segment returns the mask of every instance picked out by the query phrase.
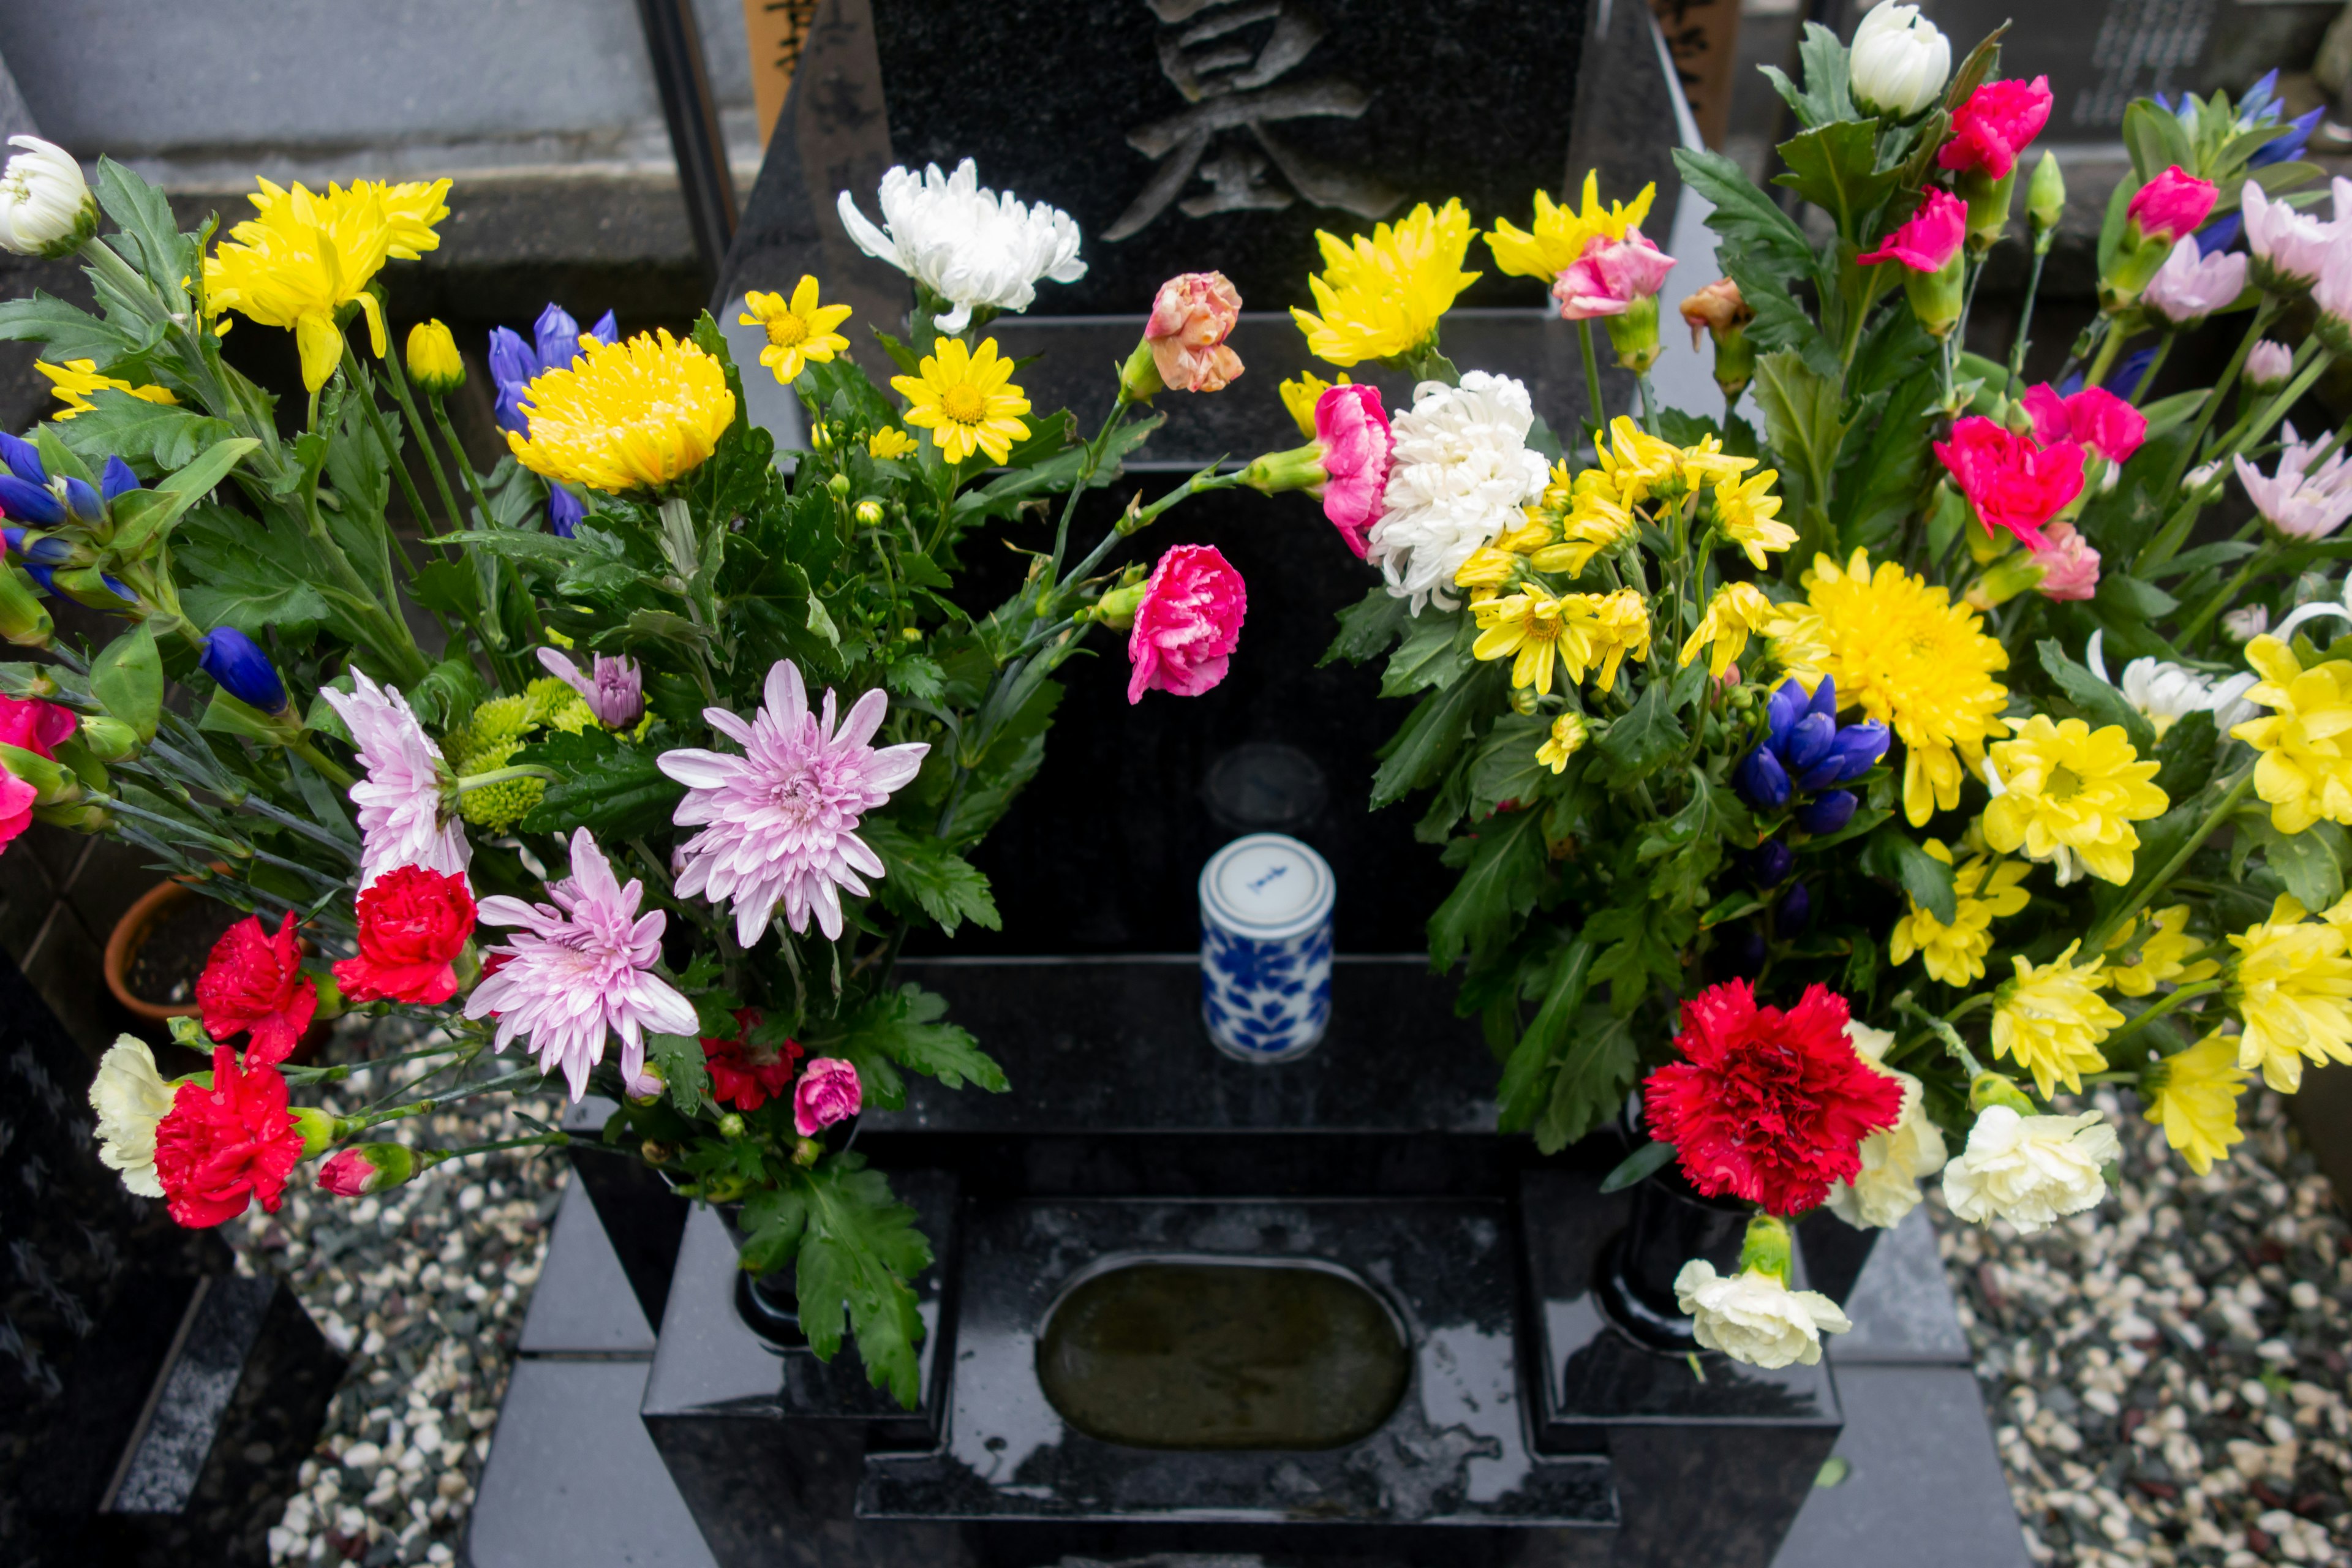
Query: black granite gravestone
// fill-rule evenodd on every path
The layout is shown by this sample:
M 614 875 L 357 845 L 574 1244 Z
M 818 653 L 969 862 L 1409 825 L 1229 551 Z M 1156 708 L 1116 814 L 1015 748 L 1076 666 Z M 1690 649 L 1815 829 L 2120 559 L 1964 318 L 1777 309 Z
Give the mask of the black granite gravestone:
M 2075 0 L 2031 11 L 2029 26 L 2014 26 L 2003 40 L 2000 69 L 2002 77 L 2027 79 L 2047 75 L 2055 99 L 2046 139 L 2063 142 L 2105 142 L 2117 138 L 2125 109 L 2137 97 L 2156 93 L 2176 94 L 2200 88 L 2200 73 L 2223 0 Z M 1928 8 L 1933 19 L 1952 38 L 1954 59 L 2005 21 L 2025 21 L 2030 14 L 2009 0 L 1936 0 Z

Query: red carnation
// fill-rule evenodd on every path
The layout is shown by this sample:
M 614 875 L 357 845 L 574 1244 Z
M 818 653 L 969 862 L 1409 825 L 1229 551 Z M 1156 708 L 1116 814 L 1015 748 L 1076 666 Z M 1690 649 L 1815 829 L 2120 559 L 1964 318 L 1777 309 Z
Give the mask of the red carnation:
M 1815 984 L 1790 1011 L 1758 1006 L 1748 982 L 1732 980 L 1685 1001 L 1676 1047 L 1685 1059 L 1657 1069 L 1644 1082 L 1644 1114 L 1655 1136 L 1675 1147 L 1684 1172 L 1700 1193 L 1712 1197 L 1731 1194 L 1786 1218 L 1822 1204 L 1832 1182 L 1849 1181 L 1860 1171 L 1859 1144 L 1867 1132 L 1893 1127 L 1901 1116 L 1902 1090 L 1895 1079 L 1863 1065 L 1847 1037 L 1848 1008 L 1845 999 Z
M 318 1000 L 317 984 L 301 973 L 294 913 L 288 911 L 274 937 L 257 917 L 250 916 L 232 926 L 215 945 L 194 988 L 205 1029 L 214 1040 L 226 1040 L 243 1029 L 251 1031 L 246 1058 L 248 1068 L 284 1061 L 314 1016 Z
M 244 1212 L 257 1195 L 267 1212 L 277 1212 L 288 1176 L 303 1157 L 306 1141 L 288 1106 L 288 1086 L 275 1068 L 262 1065 L 240 1073 L 234 1048 L 223 1044 L 215 1048 L 212 1089 L 191 1082 L 179 1085 L 172 1108 L 157 1124 L 154 1168 L 173 1220 L 190 1228 L 216 1226 Z
M 750 1036 L 762 1022 L 758 1008 L 740 1008 L 733 1015 L 739 1026 L 736 1038 L 722 1040 L 706 1037 L 700 1039 L 713 1084 L 712 1099 L 745 1112 L 756 1110 L 770 1099 L 782 1096 L 790 1089 L 803 1048 L 788 1038 L 778 1047 L 763 1047 L 751 1044 Z
M 357 897 L 360 955 L 332 966 L 346 1000 L 353 1004 L 380 999 L 433 1005 L 446 1001 L 458 988 L 453 963 L 472 935 L 477 908 L 463 876 L 440 873 L 417 866 L 404 866 L 386 872 Z

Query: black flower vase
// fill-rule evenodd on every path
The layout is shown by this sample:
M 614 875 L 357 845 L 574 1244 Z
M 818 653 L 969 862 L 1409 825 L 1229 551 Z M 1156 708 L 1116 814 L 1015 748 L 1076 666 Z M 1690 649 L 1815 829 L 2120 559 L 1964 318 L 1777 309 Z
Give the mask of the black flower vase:
M 1679 1356 L 1699 1349 L 1693 1320 L 1681 1311 L 1673 1284 L 1678 1273 L 1693 1258 L 1704 1258 L 1724 1274 L 1734 1273 L 1752 1209 L 1735 1198 L 1707 1198 L 1695 1192 L 1677 1166 L 1670 1163 L 1636 1184 L 1627 1226 L 1605 1247 L 1599 1261 L 1595 1289 L 1604 1310 L 1621 1330 L 1645 1348 Z
M 779 1350 L 803 1346 L 807 1342 L 800 1325 L 794 1271 L 786 1266 L 758 1276 L 739 1268 L 734 1295 L 738 1316 L 767 1346 Z M 740 1255 L 748 1238 L 740 1223 L 743 1205 L 739 1202 L 713 1205 Z

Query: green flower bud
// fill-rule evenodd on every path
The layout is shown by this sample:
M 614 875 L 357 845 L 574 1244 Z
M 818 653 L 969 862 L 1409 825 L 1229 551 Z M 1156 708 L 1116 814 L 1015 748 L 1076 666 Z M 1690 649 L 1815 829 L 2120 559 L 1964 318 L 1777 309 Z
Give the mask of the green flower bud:
M 1258 456 L 1246 467 L 1240 477 L 1240 483 L 1268 495 L 1322 485 L 1330 478 L 1323 465 L 1324 447 L 1318 440 L 1303 447 Z
M 1122 394 L 1129 402 L 1148 402 L 1159 393 L 1166 389 L 1148 340 L 1140 340 L 1121 368 L 1119 380 Z
M 1131 627 L 1145 591 L 1145 584 L 1140 583 L 1105 593 L 1093 607 L 1093 618 L 1112 629 L 1124 630 Z
M 74 736 L 100 763 L 117 763 L 132 754 L 140 744 L 137 731 L 129 724 L 107 715 L 82 715 Z
M 1659 336 L 1659 310 L 1655 295 L 1631 300 L 1622 313 L 1605 318 L 1607 332 L 1617 353 L 1619 365 L 1638 374 L 1646 373 L 1661 354 Z
M 323 1152 L 331 1145 L 335 1139 L 337 1118 L 318 1107 L 298 1106 L 289 1108 L 297 1129 L 304 1138 L 303 1159 L 311 1158 Z
M 2008 1078 L 1997 1072 L 1986 1071 L 1978 1075 L 1970 1083 L 1969 1106 L 1972 1110 L 1981 1111 L 1995 1105 L 2006 1106 L 2021 1116 L 2034 1116 L 2042 1113 Z
M 851 480 L 845 474 L 836 473 L 827 480 L 826 487 L 830 493 L 837 499 L 846 499 L 852 488 Z
M 887 514 L 883 503 L 877 500 L 868 499 L 858 501 L 855 510 L 855 518 L 859 524 L 868 527 L 878 527 L 884 521 Z
M 2037 249 L 2047 250 L 2049 242 L 2046 237 L 2054 233 L 2062 218 L 2066 198 L 2063 171 L 2053 153 L 2045 148 L 2029 183 L 2028 204 L 2029 222 L 2033 232 Z
M 45 647 L 50 643 L 54 622 L 40 601 L 29 579 L 15 566 L 0 566 L 0 637 L 18 647 Z
M 718 1123 L 718 1130 L 720 1135 L 730 1140 L 740 1139 L 745 1135 L 747 1129 L 744 1120 L 739 1113 L 731 1111 L 720 1115 Z

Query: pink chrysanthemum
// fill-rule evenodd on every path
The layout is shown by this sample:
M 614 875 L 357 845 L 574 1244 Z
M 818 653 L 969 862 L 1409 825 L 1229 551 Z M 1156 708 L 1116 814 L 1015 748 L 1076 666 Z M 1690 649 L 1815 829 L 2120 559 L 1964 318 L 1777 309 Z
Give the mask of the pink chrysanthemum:
M 548 886 L 551 905 L 496 895 L 481 901 L 478 915 L 482 923 L 526 928 L 484 956 L 502 960 L 473 991 L 464 1010 L 467 1018 L 498 1017 L 494 1049 L 502 1050 L 518 1036 L 527 1039 L 543 1072 L 562 1068 L 575 1103 L 584 1095 L 589 1072 L 602 1058 L 608 1033 L 621 1037 L 620 1069 L 625 1081 L 635 1082 L 643 1072 L 646 1032 L 692 1035 L 698 1029 L 696 1010 L 681 994 L 653 972 L 667 917 L 659 911 L 638 916 L 644 886 L 637 879 L 621 887 L 589 829 L 576 829 L 571 842 L 572 877 Z
M 470 847 L 453 811 L 445 807 L 442 786 L 445 765 L 438 746 L 425 734 L 403 694 L 353 669 L 354 692 L 348 696 L 329 688 L 322 694 L 350 729 L 365 777 L 349 791 L 363 838 L 361 886 L 364 889 L 385 871 L 412 864 L 446 875 L 464 876 L 470 862 Z
M 662 772 L 689 790 L 673 821 L 706 829 L 681 847 L 677 892 L 718 902 L 731 900 L 739 941 L 746 949 L 755 943 L 781 904 L 792 931 L 805 932 L 812 914 L 829 941 L 843 931 L 840 889 L 862 896 L 869 890 L 859 875 L 882 876 L 883 862 L 855 833 L 860 818 L 915 777 L 929 744 L 869 745 L 887 711 L 887 696 L 877 688 L 862 695 L 835 729 L 835 694 L 825 690 L 822 716 L 811 714 L 802 677 L 790 660 L 779 660 L 766 678 L 763 705 L 750 721 L 720 708 L 705 709 L 705 721 L 745 749 L 742 757 L 689 748 L 665 752 L 657 761 Z

